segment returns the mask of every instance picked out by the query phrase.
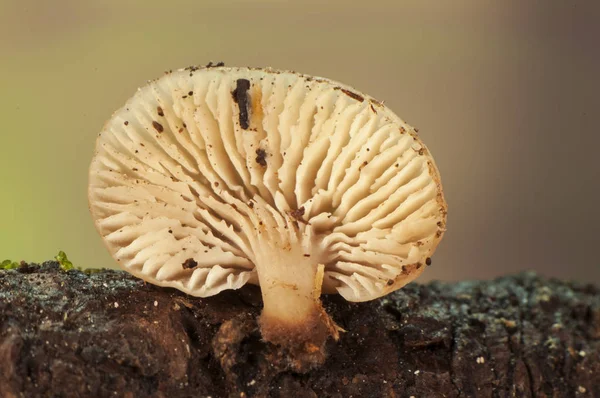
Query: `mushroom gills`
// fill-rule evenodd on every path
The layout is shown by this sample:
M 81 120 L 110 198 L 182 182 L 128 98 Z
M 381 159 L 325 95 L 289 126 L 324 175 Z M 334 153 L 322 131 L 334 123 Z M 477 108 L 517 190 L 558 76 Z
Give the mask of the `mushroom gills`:
M 350 301 L 366 301 L 390 293 L 416 278 L 426 267 L 421 266 L 433 254 L 445 231 L 447 210 L 438 171 L 429 151 L 418 137 L 415 130 L 378 101 L 343 84 L 327 79 L 269 69 L 216 67 L 179 69 L 147 84 L 108 120 L 97 140 L 96 151 L 90 166 L 88 195 L 92 217 L 110 253 L 125 270 L 149 282 L 178 289 L 193 296 L 206 297 L 250 283 L 261 285 L 264 305 L 260 323 L 264 339 L 291 351 L 322 354 L 325 340 L 339 331 L 319 302 L 320 293 L 338 293 Z

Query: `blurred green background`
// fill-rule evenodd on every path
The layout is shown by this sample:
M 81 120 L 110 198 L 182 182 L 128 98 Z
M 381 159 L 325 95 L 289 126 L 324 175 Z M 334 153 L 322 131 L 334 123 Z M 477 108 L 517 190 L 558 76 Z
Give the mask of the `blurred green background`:
M 233 66 L 269 66 L 332 78 L 347 83 L 381 100 L 420 132 L 440 167 L 449 208 L 448 231 L 423 279 L 488 278 L 531 268 L 546 275 L 600 283 L 600 164 L 598 152 L 600 148 L 600 3 L 591 1 L 296 1 L 162 1 L 0 0 L 0 182 L 0 259 L 40 261 L 52 258 L 61 248 L 77 266 L 92 267 L 115 266 L 96 233 L 87 208 L 87 170 L 96 137 L 106 119 L 145 81 L 161 75 L 163 71 L 217 60 Z

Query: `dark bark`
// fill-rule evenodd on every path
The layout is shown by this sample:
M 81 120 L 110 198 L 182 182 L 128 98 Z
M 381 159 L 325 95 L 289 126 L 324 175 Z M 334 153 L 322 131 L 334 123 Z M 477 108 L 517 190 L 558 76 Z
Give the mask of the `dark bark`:
M 339 342 L 328 342 L 328 358 L 323 366 L 305 374 L 293 373 L 288 356 L 260 340 L 255 320 L 262 306 L 259 289 L 251 286 L 206 299 L 192 298 L 172 289 L 159 288 L 140 281 L 123 272 L 110 271 L 88 274 L 75 270 L 64 272 L 52 261 L 41 266 L 25 265 L 19 269 L 0 271 L 0 397 L 142 397 L 383 397 L 600 397 L 600 290 L 594 286 L 543 279 L 529 273 L 488 282 L 413 284 L 381 300 L 353 305 L 336 296 L 324 297 L 324 306 L 333 319 L 345 330 Z

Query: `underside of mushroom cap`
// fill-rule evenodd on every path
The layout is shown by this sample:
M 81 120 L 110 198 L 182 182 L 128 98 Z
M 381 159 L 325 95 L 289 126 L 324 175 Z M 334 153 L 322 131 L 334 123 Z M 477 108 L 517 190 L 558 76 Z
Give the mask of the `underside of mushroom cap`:
M 172 72 L 142 87 L 106 124 L 98 138 L 90 171 L 89 198 L 91 213 L 109 251 L 123 269 L 156 285 L 175 287 L 191 295 L 204 297 L 251 283 L 263 285 L 272 282 L 261 275 L 261 270 L 279 266 L 276 277 L 294 283 L 298 268 L 324 266 L 323 292 L 337 292 L 351 302 L 374 299 L 406 285 L 421 273 L 445 231 L 446 207 L 438 172 L 432 157 L 413 129 L 378 101 L 345 85 L 330 80 L 277 70 L 221 67 L 203 68 L 192 67 Z M 305 278 L 314 278 L 316 270 Z

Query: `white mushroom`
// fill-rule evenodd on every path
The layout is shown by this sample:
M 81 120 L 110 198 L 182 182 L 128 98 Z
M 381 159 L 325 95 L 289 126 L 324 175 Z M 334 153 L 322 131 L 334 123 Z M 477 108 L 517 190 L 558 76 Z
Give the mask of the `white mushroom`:
M 90 170 L 89 194 L 90 208 L 97 228 L 113 257 L 125 270 L 155 285 L 174 287 L 193 296 L 206 297 L 250 283 L 261 285 L 264 307 L 260 321 L 263 338 L 274 343 L 306 350 L 320 350 L 328 336 L 337 336 L 337 330 L 320 305 L 320 293 L 338 293 L 350 301 L 366 301 L 388 294 L 418 277 L 445 232 L 446 206 L 436 165 L 414 129 L 373 98 L 332 80 L 269 69 L 196 67 L 172 72 L 144 86 L 108 120 L 99 136 Z

